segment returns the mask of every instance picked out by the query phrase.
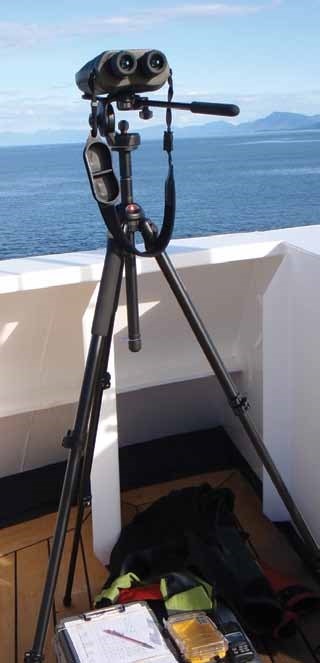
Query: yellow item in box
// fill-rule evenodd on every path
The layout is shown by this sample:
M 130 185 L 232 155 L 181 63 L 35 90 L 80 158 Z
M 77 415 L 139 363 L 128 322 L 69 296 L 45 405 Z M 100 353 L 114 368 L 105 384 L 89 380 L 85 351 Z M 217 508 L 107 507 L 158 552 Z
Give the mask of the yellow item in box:
M 228 647 L 228 643 L 211 619 L 203 612 L 193 612 L 191 613 L 183 613 L 169 617 L 166 623 L 166 627 L 179 650 L 187 661 L 191 663 L 206 663 L 218 658 L 225 658 Z

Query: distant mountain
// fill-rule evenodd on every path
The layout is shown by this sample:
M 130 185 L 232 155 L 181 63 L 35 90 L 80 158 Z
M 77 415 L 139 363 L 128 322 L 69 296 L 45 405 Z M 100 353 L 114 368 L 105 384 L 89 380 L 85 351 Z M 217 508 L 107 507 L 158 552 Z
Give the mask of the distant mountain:
M 198 125 L 190 125 L 183 127 L 174 127 L 175 138 L 188 138 L 254 134 L 261 132 L 294 131 L 301 130 L 320 130 L 320 115 L 309 116 L 304 114 L 285 112 L 273 112 L 267 116 L 254 121 L 235 124 L 229 121 L 217 120 Z M 82 130 L 42 130 L 31 134 L 10 132 L 0 132 L 0 146 L 57 144 L 70 143 L 85 143 L 87 129 Z M 163 138 L 164 125 L 141 125 L 140 131 L 144 140 L 155 140 Z
M 311 129 L 315 128 L 315 124 L 320 123 L 320 115 L 308 116 L 303 114 L 284 112 L 274 112 L 266 117 L 250 122 L 242 123 L 236 128 L 239 130 L 251 133 L 263 131 L 279 131 Z
M 203 137 L 254 134 L 260 132 L 285 131 L 313 129 L 320 129 L 320 115 L 308 116 L 303 114 L 280 112 L 274 112 L 264 118 L 261 118 L 251 122 L 245 122 L 237 124 L 233 124 L 232 122 L 216 120 L 208 123 L 183 127 L 174 127 L 174 134 L 176 138 L 182 138 Z M 153 139 L 160 138 L 163 134 L 164 126 L 153 126 L 142 129 L 143 138 Z
M 217 120 L 204 124 L 189 125 L 182 127 L 172 125 L 175 138 L 186 138 L 214 136 L 232 135 L 234 133 L 236 126 L 226 121 L 221 121 Z M 165 125 L 142 126 L 141 133 L 144 140 L 153 140 L 162 138 L 165 127 Z

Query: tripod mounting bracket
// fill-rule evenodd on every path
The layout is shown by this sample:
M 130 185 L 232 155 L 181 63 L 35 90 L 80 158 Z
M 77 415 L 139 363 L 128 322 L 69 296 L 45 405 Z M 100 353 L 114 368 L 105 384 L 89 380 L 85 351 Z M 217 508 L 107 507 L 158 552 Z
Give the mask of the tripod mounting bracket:
M 44 660 L 44 655 L 42 654 L 38 654 L 35 652 L 31 650 L 25 652 L 24 657 L 24 663 L 42 663 Z
M 138 148 L 141 142 L 139 133 L 127 133 L 127 131 L 121 131 L 121 133 L 110 133 L 106 136 L 108 144 L 112 150 L 117 151 L 123 150 L 128 151 L 134 150 Z M 119 123 L 119 128 L 121 128 L 120 125 L 124 123 L 129 124 L 124 121 Z

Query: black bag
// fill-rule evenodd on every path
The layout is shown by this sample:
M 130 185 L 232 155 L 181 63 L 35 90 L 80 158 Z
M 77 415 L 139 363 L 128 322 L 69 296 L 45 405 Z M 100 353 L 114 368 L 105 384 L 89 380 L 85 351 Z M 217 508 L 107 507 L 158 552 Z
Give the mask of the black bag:
M 190 571 L 197 574 L 215 587 L 216 594 L 226 601 L 236 613 L 249 631 L 258 634 L 272 633 L 282 621 L 283 611 L 277 598 L 237 526 L 233 517 L 234 497 L 232 491 L 227 488 L 214 489 L 208 483 L 200 486 L 175 491 L 153 503 L 149 508 L 137 515 L 131 523 L 124 528 L 112 552 L 110 562 L 110 575 L 106 587 L 117 577 L 131 571 L 146 580 L 164 573 Z

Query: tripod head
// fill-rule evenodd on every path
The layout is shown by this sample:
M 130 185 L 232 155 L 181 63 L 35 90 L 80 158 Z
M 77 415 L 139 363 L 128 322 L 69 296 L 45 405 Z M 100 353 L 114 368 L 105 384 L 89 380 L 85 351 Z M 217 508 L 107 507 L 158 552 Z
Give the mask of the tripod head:
M 156 100 L 141 96 L 135 93 L 131 94 L 125 94 L 121 93 L 114 98 L 119 111 L 139 111 L 139 117 L 144 120 L 148 120 L 154 117 L 150 107 L 183 110 L 188 110 L 194 114 L 212 115 L 228 117 L 234 117 L 238 115 L 240 110 L 235 104 L 211 103 L 195 101 L 190 103 L 186 103 Z M 112 106 L 110 97 L 99 97 L 97 99 L 97 109 L 95 114 L 91 113 L 89 117 L 89 122 L 91 129 L 99 131 L 100 135 L 104 137 L 115 132 L 115 114 Z M 84 97 L 90 99 L 90 97 L 86 96 Z
M 238 116 L 239 108 L 233 104 L 209 103 L 202 102 L 180 103 L 172 101 L 173 93 L 172 73 L 166 57 L 161 51 L 153 50 L 144 51 L 140 49 L 127 51 L 105 51 L 85 64 L 76 74 L 76 83 L 84 94 L 83 98 L 90 101 L 91 107 L 89 122 L 91 129 L 91 141 L 87 143 L 84 153 L 84 159 L 93 195 L 98 203 L 103 217 L 110 232 L 129 254 L 152 256 L 162 253 L 166 249 L 173 232 L 175 212 L 175 188 L 172 159 L 173 135 L 171 128 L 172 118 L 172 109 L 187 110 L 193 113 L 229 117 Z M 137 250 L 128 240 L 118 213 L 121 209 L 116 207 L 116 192 L 120 190 L 115 184 L 115 175 L 112 169 L 111 155 L 106 153 L 103 160 L 101 156 L 103 151 L 98 135 L 105 139 L 110 149 L 119 151 L 119 156 L 125 151 L 130 152 L 140 144 L 140 135 L 121 130 L 120 134 L 115 131 L 115 115 L 112 103 L 121 111 L 139 111 L 140 119 L 149 120 L 153 115 L 151 108 L 165 108 L 167 129 L 164 133 L 163 149 L 168 153 L 169 168 L 165 188 L 165 207 L 163 221 L 159 236 L 154 238 L 153 248 L 149 244 L 143 252 Z M 160 89 L 168 81 L 168 97 L 166 101 L 150 99 L 140 93 Z M 93 144 L 93 139 L 99 142 L 99 146 Z

